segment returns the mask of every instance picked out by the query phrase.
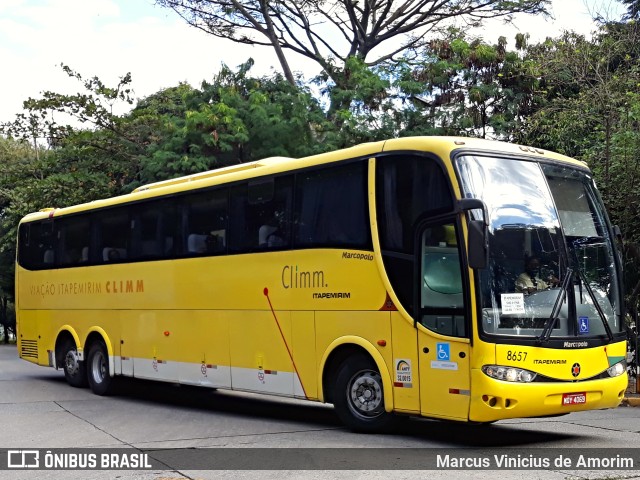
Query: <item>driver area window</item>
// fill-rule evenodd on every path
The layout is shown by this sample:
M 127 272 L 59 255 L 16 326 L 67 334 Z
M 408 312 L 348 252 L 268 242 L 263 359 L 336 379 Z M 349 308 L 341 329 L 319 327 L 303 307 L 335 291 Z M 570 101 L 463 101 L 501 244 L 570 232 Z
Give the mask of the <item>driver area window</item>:
M 448 223 L 425 228 L 421 238 L 421 296 L 420 321 L 426 328 L 443 335 L 459 337 L 466 337 L 466 328 L 464 304 L 464 292 L 456 229 L 454 223 Z

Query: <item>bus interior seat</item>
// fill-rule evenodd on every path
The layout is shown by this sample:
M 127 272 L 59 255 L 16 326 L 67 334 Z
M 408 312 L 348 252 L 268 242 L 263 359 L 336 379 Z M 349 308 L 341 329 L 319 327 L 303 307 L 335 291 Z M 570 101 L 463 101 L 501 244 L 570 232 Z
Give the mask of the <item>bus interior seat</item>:
M 274 226 L 268 225 L 263 225 L 259 228 L 258 239 L 258 243 L 259 247 L 267 247 L 280 246 L 283 242 L 281 238 L 275 234 L 278 230 L 278 228 Z
M 52 249 L 48 249 L 44 251 L 43 261 L 44 263 L 49 265 L 53 264 L 55 259 L 54 250 Z
M 108 247 L 103 247 L 103 261 L 106 262 L 115 261 L 126 258 L 126 249 L 122 248 Z
M 207 235 L 199 234 L 190 234 L 187 238 L 187 249 L 188 253 L 202 253 L 206 252 L 207 248 L 206 243 Z

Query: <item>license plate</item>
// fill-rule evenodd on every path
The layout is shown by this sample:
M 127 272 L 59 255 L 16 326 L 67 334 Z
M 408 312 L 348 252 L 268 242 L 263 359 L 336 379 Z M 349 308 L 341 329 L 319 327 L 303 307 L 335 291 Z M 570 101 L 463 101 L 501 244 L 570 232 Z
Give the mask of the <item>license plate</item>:
M 566 393 L 562 395 L 562 405 L 571 405 L 586 404 L 586 391 L 581 393 Z

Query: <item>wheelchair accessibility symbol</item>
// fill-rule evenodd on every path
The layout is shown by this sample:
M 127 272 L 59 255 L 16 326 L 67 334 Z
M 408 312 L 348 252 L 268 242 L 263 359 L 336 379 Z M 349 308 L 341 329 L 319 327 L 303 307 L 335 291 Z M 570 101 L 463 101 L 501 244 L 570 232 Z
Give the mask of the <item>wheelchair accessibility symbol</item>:
M 588 334 L 589 332 L 589 318 L 585 316 L 581 316 L 578 320 L 579 320 L 579 334 Z
M 449 361 L 450 359 L 450 345 L 447 343 L 437 343 L 436 345 L 436 349 L 437 359 L 440 361 Z

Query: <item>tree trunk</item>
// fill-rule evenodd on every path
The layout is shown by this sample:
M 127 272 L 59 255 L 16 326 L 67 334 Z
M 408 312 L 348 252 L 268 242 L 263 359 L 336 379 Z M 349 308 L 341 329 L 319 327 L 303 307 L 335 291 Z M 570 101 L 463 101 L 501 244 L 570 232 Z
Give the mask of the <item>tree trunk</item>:
M 3 341 L 4 345 L 9 343 L 9 330 L 8 326 L 9 322 L 8 315 L 8 299 L 5 297 L 0 297 L 0 323 L 3 327 L 3 337 L 4 337 Z
M 266 25 L 266 33 L 275 51 L 281 66 L 284 75 L 286 79 L 292 86 L 296 86 L 295 78 L 294 77 L 282 48 L 279 42 L 272 20 L 268 11 L 268 2 L 264 1 L 261 1 L 261 9 Z

